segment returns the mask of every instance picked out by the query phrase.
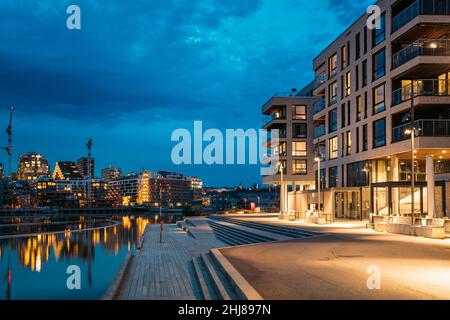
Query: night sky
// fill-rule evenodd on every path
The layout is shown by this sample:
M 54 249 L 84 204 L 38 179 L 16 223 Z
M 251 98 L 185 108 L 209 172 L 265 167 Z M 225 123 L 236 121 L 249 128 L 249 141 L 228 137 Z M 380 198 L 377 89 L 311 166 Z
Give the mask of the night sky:
M 202 120 L 204 128 L 259 128 L 262 124 L 260 106 L 276 91 L 289 91 L 292 87 L 300 88 L 313 78 L 312 59 L 362 14 L 373 1 L 335 0 L 313 1 L 297 0 L 77 0 L 0 0 L 0 143 L 6 144 L 6 130 L 9 105 L 15 106 L 14 137 L 14 167 L 20 153 L 34 151 L 46 155 L 53 169 L 55 161 L 74 160 L 85 155 L 85 143 L 91 136 L 95 142 L 93 150 L 97 170 L 109 165 L 119 166 L 126 172 L 144 169 L 177 171 L 201 177 L 207 186 L 250 185 L 261 180 L 259 166 L 175 166 L 169 157 L 174 143 L 170 141 L 171 132 L 178 127 L 192 129 L 194 120 Z M 66 9 L 71 3 L 81 7 L 82 30 L 69 31 L 66 26 Z M 0 153 L 0 161 L 7 163 L 6 152 Z

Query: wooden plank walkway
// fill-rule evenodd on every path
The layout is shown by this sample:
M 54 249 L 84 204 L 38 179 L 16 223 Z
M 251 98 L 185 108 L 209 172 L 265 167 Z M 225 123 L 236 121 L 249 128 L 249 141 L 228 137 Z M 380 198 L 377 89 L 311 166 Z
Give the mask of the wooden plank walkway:
M 192 300 L 201 298 L 200 289 L 193 285 L 195 276 L 191 261 L 193 256 L 208 252 L 212 248 L 228 246 L 217 239 L 207 224 L 207 219 L 195 219 L 195 225 L 189 229 L 194 236 L 189 235 L 174 225 L 165 225 L 163 243 L 159 243 L 159 225 L 150 225 L 147 229 L 140 253 L 132 259 L 130 266 L 119 291 L 119 299 L 156 300 Z M 195 234 L 203 235 L 197 239 Z

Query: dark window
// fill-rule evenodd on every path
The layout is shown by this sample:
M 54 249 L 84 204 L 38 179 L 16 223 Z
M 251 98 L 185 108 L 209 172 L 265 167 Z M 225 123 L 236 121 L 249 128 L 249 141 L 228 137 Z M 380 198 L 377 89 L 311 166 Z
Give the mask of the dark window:
M 365 55 L 367 53 L 368 45 L 367 46 L 368 42 L 368 36 L 367 27 L 368 26 L 364 27 L 364 38 L 363 51 Z
M 385 118 L 373 122 L 373 148 L 381 147 L 386 145 L 386 122 Z
M 383 84 L 373 89 L 373 114 L 376 114 L 381 112 L 385 110 L 386 109 L 385 102 L 385 84 Z
M 330 110 L 328 119 L 329 123 L 328 128 L 329 132 L 333 132 L 337 130 L 338 129 L 337 118 L 337 109 L 335 109 L 331 111 Z
M 368 149 L 368 127 L 367 125 L 363 125 L 362 134 L 363 143 L 362 144 L 362 149 L 363 151 L 367 151 Z
M 382 49 L 373 56 L 373 80 L 376 80 L 386 75 L 386 63 L 385 48 Z
M 367 60 L 364 60 L 362 63 L 362 86 L 363 88 L 367 86 L 368 82 L 368 68 Z
M 351 45 L 349 40 L 347 43 L 347 66 L 351 65 L 350 64 L 351 54 Z
M 361 44 L 360 33 L 357 33 L 355 39 L 356 44 L 355 45 L 355 60 L 359 59 L 361 54 Z
M 343 104 L 341 106 L 341 126 L 343 129 L 346 125 L 346 113 L 345 108 L 346 110 L 346 106 L 347 105 Z
M 297 124 L 293 124 L 293 137 L 296 138 L 306 138 L 307 136 L 307 124 L 305 123 L 295 123 Z
M 364 94 L 364 118 L 367 118 L 368 114 L 368 97 L 367 90 Z
M 355 82 L 356 86 L 355 91 L 358 91 L 359 89 L 359 78 L 360 80 L 359 73 L 359 66 L 358 64 L 355 68 L 355 77 L 356 75 Z
M 337 171 L 337 167 L 330 167 L 328 170 L 328 176 L 329 180 L 328 185 L 329 183 L 329 188 L 332 188 L 337 187 L 337 177 L 338 173 Z
M 365 160 L 360 162 L 352 163 L 347 165 L 347 187 L 358 187 L 367 186 L 368 184 L 368 175 L 366 169 L 367 165 Z
M 356 129 L 356 138 L 355 136 L 356 142 L 356 153 L 359 153 L 360 147 L 360 131 L 358 126 Z
M 380 18 L 380 27 L 382 27 L 378 29 L 374 27 L 373 31 L 372 46 L 374 47 L 381 43 L 385 40 L 386 27 L 385 18 L 386 18 L 385 13 L 383 13 Z
M 351 119 L 351 104 L 350 99 L 347 103 L 347 125 L 350 125 Z
M 356 122 L 360 121 L 362 118 L 362 100 L 361 96 L 357 96 L 356 101 Z

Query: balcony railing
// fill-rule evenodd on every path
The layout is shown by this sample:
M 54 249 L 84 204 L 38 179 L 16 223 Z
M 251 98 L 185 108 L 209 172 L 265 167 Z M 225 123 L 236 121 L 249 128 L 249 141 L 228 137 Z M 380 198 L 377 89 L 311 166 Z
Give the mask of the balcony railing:
M 409 101 L 412 97 L 425 96 L 450 96 L 450 81 L 446 80 L 430 79 L 422 79 L 418 80 L 414 80 L 413 83 L 393 91 L 393 105 L 397 105 L 405 101 Z
M 421 39 L 417 41 L 404 48 L 400 51 L 394 54 L 392 60 L 392 65 L 393 69 L 394 69 L 413 59 L 418 56 L 450 56 L 450 39 Z
M 322 126 L 315 127 L 314 130 L 314 138 L 318 138 L 324 135 L 325 135 L 326 131 L 325 125 L 320 125 Z
M 393 18 L 393 25 L 392 32 L 395 32 L 412 20 L 419 15 L 450 15 L 450 5 L 449 1 L 443 0 L 417 0 Z
M 416 136 L 433 137 L 450 137 L 450 120 L 422 119 L 414 122 L 414 126 L 416 130 Z M 393 142 L 397 142 L 406 140 L 410 138 L 410 135 L 405 133 L 406 129 L 410 128 L 410 124 L 406 124 L 401 126 L 393 128 L 392 139 Z
M 262 118 L 263 126 L 265 126 L 267 125 L 271 122 L 277 120 L 286 120 L 286 116 L 282 115 L 276 115 L 275 113 Z
M 314 102 L 313 109 L 313 114 L 316 114 L 321 111 L 325 109 L 326 105 L 325 99 L 323 99 L 319 101 L 315 103 Z

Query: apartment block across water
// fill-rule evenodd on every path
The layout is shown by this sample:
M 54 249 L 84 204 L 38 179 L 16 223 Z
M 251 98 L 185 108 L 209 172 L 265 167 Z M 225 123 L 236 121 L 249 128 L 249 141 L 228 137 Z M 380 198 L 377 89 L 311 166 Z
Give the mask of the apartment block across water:
M 376 2 L 382 11 L 381 29 L 368 29 L 366 23 L 369 16 L 365 13 L 314 59 L 313 63 L 316 79 L 309 87 L 295 94 L 272 97 L 262 108 L 262 112 L 272 119 L 263 126 L 268 129 L 281 129 L 280 145 L 273 148 L 272 153 L 279 153 L 285 171 L 282 182 L 280 174 L 264 178 L 264 183 L 281 184 L 281 211 L 303 213 L 318 203 L 318 163 L 315 158 L 320 157 L 320 182 L 322 210 L 336 218 L 363 219 L 371 214 L 411 216 L 412 145 L 409 130 L 413 121 L 416 134 L 414 153 L 416 190 L 414 194 L 415 214 L 439 218 L 449 216 L 450 196 L 450 71 L 450 0 L 388 0 Z

